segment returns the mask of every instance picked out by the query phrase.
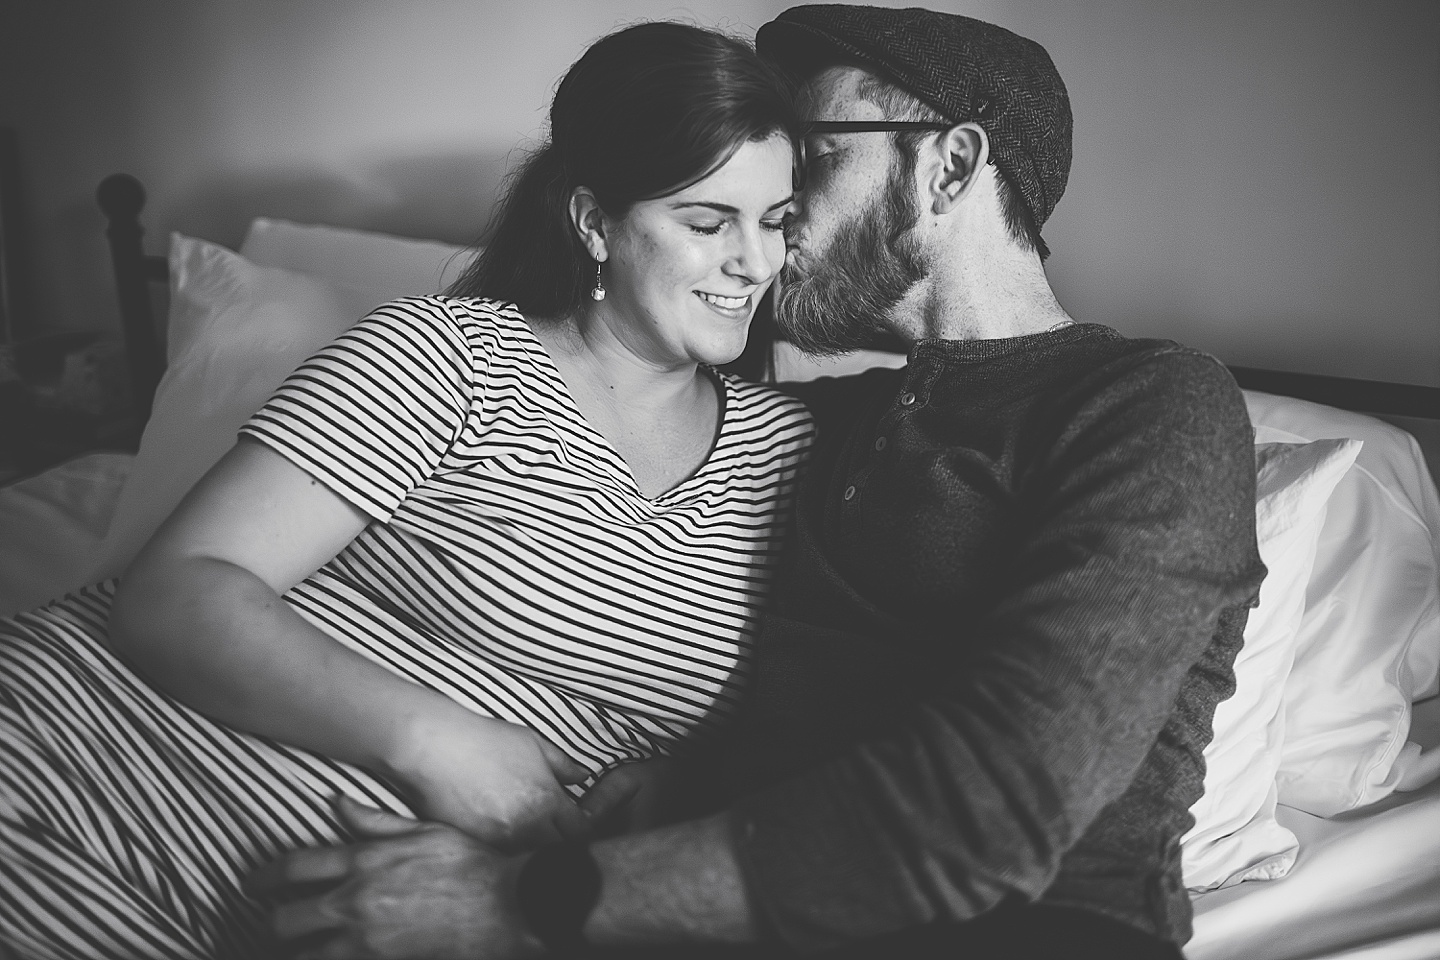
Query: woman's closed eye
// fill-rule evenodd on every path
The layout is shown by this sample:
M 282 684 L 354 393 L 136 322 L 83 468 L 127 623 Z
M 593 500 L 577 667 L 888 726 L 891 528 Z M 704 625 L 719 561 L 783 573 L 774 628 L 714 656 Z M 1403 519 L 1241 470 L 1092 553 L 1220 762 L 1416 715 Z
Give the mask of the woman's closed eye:
M 711 236 L 719 234 L 726 225 L 725 220 L 711 224 L 702 224 L 692 223 L 688 225 L 690 230 L 701 235 Z M 760 221 L 762 228 L 772 232 L 782 232 L 791 215 L 787 214 L 782 216 L 768 217 Z

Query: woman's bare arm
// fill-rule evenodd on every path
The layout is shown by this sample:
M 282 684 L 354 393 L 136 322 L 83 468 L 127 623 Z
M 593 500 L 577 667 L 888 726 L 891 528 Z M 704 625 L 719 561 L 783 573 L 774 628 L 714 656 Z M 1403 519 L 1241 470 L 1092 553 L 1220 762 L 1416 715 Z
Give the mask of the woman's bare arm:
M 161 688 L 201 712 L 230 725 L 391 775 L 413 789 L 424 812 L 504 844 L 514 829 L 548 831 L 551 817 L 568 818 L 570 830 L 583 820 L 560 788 L 554 771 L 569 761 L 525 728 L 477 716 L 441 694 L 400 677 L 313 627 L 280 598 L 282 594 L 335 556 L 364 529 L 370 518 L 264 444 L 242 440 L 205 476 L 141 552 L 122 579 L 111 613 L 111 642 Z

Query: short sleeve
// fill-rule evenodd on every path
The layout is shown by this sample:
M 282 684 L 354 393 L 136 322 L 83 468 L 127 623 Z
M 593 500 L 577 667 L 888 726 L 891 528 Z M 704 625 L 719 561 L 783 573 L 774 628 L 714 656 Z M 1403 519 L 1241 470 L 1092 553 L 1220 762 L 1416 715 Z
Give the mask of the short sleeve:
M 372 517 L 388 522 L 409 493 L 437 471 L 477 402 L 488 353 L 473 342 L 479 335 L 463 326 L 442 298 L 413 298 L 382 305 L 300 366 L 241 430 L 241 434 L 263 442 Z

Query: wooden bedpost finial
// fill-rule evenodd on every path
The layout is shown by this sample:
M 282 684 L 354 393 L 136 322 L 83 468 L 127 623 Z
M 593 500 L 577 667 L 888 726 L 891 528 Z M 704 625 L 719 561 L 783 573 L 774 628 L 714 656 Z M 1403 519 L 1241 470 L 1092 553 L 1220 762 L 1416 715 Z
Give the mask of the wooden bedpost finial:
M 96 196 L 98 204 L 111 222 L 122 219 L 129 220 L 136 218 L 143 207 L 146 199 L 143 187 L 137 179 L 129 174 L 117 173 L 106 177 L 98 186 Z
M 148 419 L 153 399 L 164 365 L 163 352 L 153 319 L 148 287 L 149 275 L 141 242 L 143 233 L 138 217 L 145 201 L 145 190 L 136 178 L 127 174 L 118 173 L 106 177 L 97 188 L 96 198 L 109 223 L 107 234 L 110 243 L 123 331 L 130 368 L 131 393 L 138 423 L 142 424 Z

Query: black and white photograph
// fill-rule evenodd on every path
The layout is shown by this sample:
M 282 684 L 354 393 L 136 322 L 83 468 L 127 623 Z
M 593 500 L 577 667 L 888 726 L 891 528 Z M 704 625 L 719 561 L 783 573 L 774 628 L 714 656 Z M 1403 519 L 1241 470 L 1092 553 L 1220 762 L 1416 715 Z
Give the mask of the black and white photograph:
M 1432 0 L 948 0 L 805 4 L 758 0 L 0 0 L 0 960 L 507 960 L 544 956 L 601 960 L 1440 960 L 1440 7 Z

